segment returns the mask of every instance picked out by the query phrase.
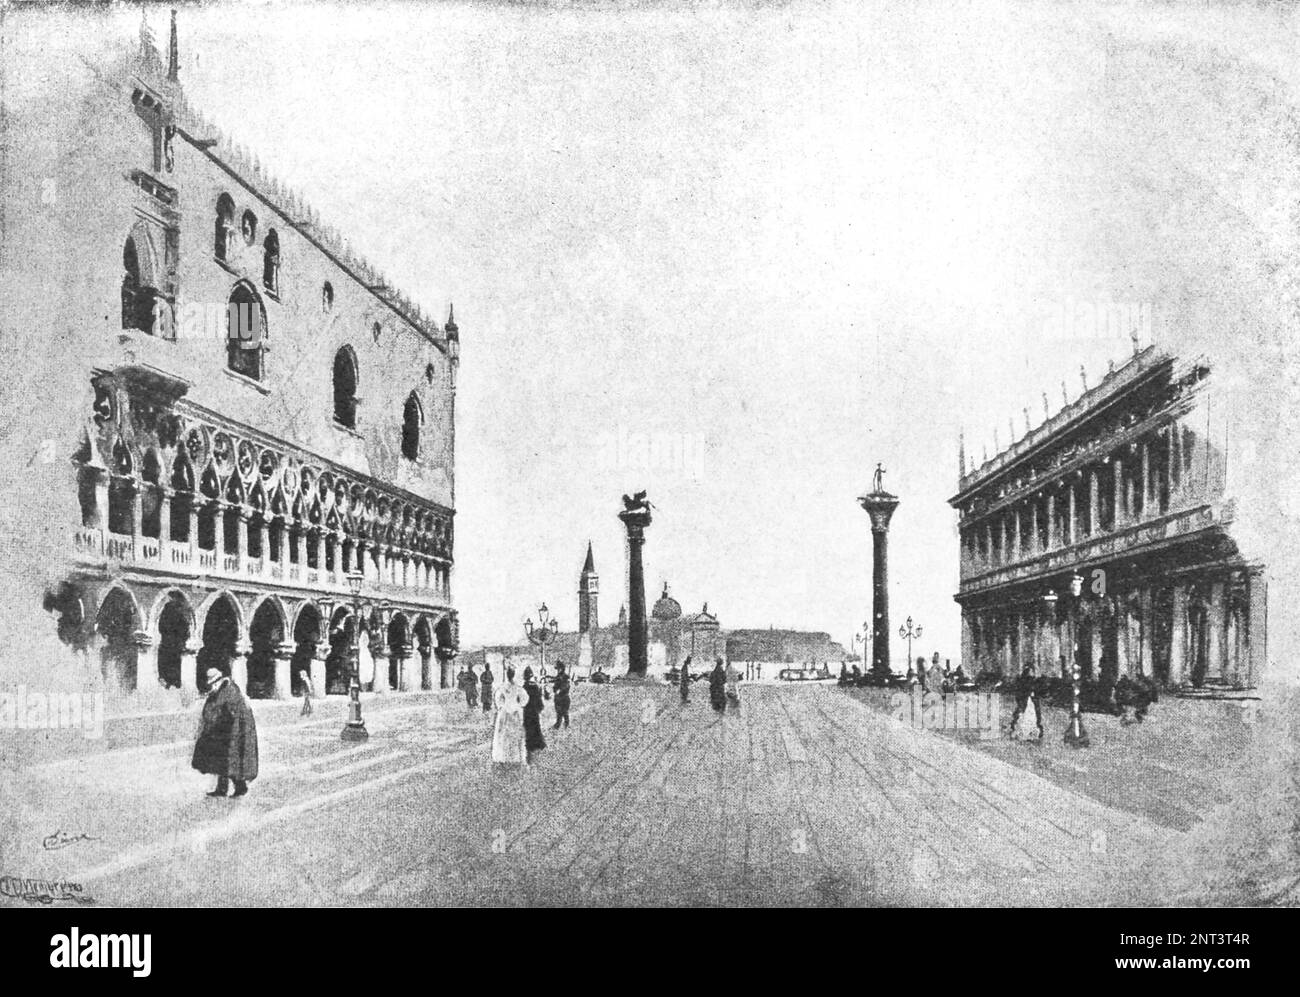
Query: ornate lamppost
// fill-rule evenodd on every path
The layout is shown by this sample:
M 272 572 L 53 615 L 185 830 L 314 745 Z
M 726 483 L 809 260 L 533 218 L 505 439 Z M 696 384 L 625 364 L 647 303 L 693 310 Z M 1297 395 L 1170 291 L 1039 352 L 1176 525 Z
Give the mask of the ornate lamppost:
M 352 741 L 360 741 L 368 739 L 368 733 L 361 712 L 359 670 L 359 643 L 361 606 L 360 595 L 364 580 L 362 572 L 350 572 L 346 577 L 352 594 L 353 608 L 353 630 L 350 654 L 349 701 L 349 712 L 347 721 L 341 735 L 343 740 Z
M 524 627 L 526 635 L 530 643 L 539 648 L 541 674 L 539 678 L 539 683 L 544 682 L 546 674 L 546 648 L 548 644 L 554 642 L 558 634 L 558 621 L 550 617 L 548 608 L 544 602 L 538 609 L 538 624 L 534 625 L 531 617 L 525 620 Z
M 1089 746 L 1089 740 L 1082 721 L 1080 697 L 1081 686 L 1078 660 L 1077 629 L 1077 616 L 1079 599 L 1082 591 L 1083 577 L 1076 573 L 1071 577 L 1070 588 L 1071 600 L 1069 618 L 1069 644 L 1071 656 L 1072 702 L 1070 723 L 1064 735 L 1065 744 L 1075 748 L 1084 748 Z
M 903 626 L 900 626 L 899 633 L 900 638 L 908 640 L 908 669 L 913 668 L 912 649 L 912 640 L 919 639 L 922 635 L 922 626 L 918 624 L 914 626 L 913 619 L 909 616 Z

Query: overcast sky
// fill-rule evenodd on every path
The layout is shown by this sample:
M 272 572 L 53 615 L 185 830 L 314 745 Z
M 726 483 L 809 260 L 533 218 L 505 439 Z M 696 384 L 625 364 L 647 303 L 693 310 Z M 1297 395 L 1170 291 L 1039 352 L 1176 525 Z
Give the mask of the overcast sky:
M 465 644 L 518 640 L 521 620 L 545 599 L 567 628 L 576 625 L 576 578 L 590 538 L 602 580 L 601 618 L 612 621 L 626 593 L 626 546 L 617 517 L 620 493 L 645 488 L 657 507 L 644 552 L 649 601 L 666 581 L 688 612 L 707 601 L 724 625 L 824 629 L 846 643 L 870 612 L 870 524 L 856 503 L 879 460 L 901 501 L 891 536 L 891 609 L 895 627 L 910 614 L 927 630 L 919 652 L 958 656 L 954 493 L 960 430 L 973 456 L 1035 423 L 1080 393 L 1082 365 L 1091 384 L 1132 349 L 1128 337 L 1053 332 L 1052 316 L 1081 302 L 1147 304 L 1176 339 L 1206 318 L 1207 274 L 1224 272 L 1224 247 L 1268 237 L 1259 211 L 1242 218 L 1244 159 L 1267 155 L 1268 114 L 1223 106 L 1280 80 L 1294 94 L 1295 17 L 1273 9 L 1171 11 L 1119 6 L 847 3 L 693 5 L 215 5 L 180 9 L 181 77 L 193 102 L 247 145 L 416 299 L 441 316 L 454 300 L 463 346 L 457 413 L 457 555 L 454 588 Z M 138 30 L 137 7 L 115 18 L 124 38 Z M 153 7 L 149 19 L 165 47 L 168 11 Z M 629 433 L 677 443 L 657 455 Z

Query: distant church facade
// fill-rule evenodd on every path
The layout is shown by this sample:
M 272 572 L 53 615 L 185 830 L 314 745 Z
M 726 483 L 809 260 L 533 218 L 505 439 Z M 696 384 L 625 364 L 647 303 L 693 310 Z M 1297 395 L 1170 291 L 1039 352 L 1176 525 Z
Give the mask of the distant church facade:
M 826 633 L 773 628 L 724 630 L 706 601 L 698 613 L 686 614 L 665 583 L 648 616 L 648 677 L 661 677 L 690 658 L 692 671 L 707 671 L 717 658 L 738 663 L 753 663 L 773 666 L 763 674 L 774 677 L 786 665 L 848 661 L 847 651 Z M 600 670 L 615 678 L 628 672 L 628 627 L 626 609 L 621 606 L 615 623 L 601 627 L 599 619 L 599 579 L 590 543 L 579 576 L 576 631 L 562 632 L 546 647 L 547 671 L 552 673 L 556 661 L 562 660 L 581 677 Z M 540 653 L 522 638 L 518 644 L 486 647 L 466 655 L 465 662 L 480 669 L 486 663 L 499 676 L 506 667 L 539 669 Z

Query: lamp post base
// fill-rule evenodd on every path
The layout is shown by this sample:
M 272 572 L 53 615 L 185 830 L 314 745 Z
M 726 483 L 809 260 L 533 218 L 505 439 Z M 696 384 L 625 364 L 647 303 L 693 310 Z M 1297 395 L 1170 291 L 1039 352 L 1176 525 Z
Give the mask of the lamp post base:
M 345 741 L 364 741 L 368 739 L 368 733 L 364 721 L 358 720 L 357 722 L 349 721 L 342 730 L 341 735 L 341 739 Z
M 1063 739 L 1067 745 L 1074 748 L 1089 748 L 1089 739 L 1082 723 L 1081 717 L 1076 715 L 1072 717 Z

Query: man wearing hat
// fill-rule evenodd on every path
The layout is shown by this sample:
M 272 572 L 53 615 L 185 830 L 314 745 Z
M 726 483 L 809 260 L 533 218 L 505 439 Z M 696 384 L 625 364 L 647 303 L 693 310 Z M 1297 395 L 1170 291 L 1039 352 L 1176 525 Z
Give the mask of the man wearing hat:
M 217 786 L 207 795 L 223 797 L 227 795 L 230 780 L 234 780 L 234 797 L 246 795 L 248 788 L 247 783 L 258 775 L 258 748 L 254 714 L 242 692 L 226 675 L 216 668 L 209 668 L 205 675 L 208 691 L 202 714 L 202 723 L 192 760 L 192 767 L 200 772 L 218 776 Z

